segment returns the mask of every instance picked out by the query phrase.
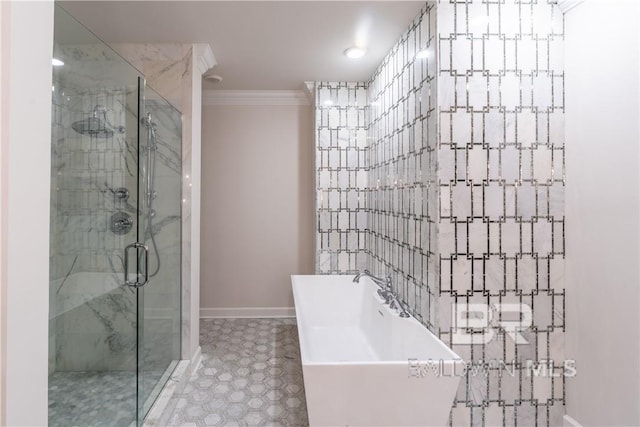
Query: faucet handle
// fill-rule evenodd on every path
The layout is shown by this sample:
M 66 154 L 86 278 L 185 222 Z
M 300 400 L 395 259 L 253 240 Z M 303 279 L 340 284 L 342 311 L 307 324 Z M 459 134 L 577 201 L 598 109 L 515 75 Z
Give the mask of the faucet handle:
M 384 300 L 385 298 L 385 304 L 390 304 L 393 302 L 394 298 L 394 297 L 393 293 L 389 290 L 390 291 L 385 291 Z
M 385 302 L 383 303 L 388 304 L 390 300 L 388 299 L 390 298 L 389 293 L 390 293 L 389 291 L 385 289 L 379 288 L 377 291 L 378 296 L 380 296 Z
M 390 309 L 395 309 L 399 312 L 398 313 L 401 318 L 407 318 L 410 316 L 406 309 L 405 308 L 403 303 L 394 295 L 392 295 L 392 300 L 390 304 Z

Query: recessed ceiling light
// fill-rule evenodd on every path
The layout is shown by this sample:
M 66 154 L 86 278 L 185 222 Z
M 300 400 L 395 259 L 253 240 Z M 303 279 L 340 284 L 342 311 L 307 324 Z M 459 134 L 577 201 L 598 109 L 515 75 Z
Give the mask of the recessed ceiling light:
M 64 64 L 65 63 L 61 60 L 56 58 L 52 58 L 52 65 L 55 66 L 63 66 Z
M 366 49 L 358 47 L 350 47 L 344 51 L 344 53 L 348 58 L 355 59 L 360 58 L 365 55 L 366 51 Z
M 420 59 L 424 59 L 429 57 L 430 55 L 430 51 L 427 49 L 423 49 L 416 53 L 415 58 Z

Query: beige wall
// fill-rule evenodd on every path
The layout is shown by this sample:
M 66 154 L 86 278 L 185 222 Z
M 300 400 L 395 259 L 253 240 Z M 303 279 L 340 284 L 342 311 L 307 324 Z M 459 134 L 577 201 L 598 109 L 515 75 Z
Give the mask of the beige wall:
M 566 261 L 567 315 L 566 346 L 567 358 L 576 360 L 577 375 L 567 381 L 567 414 L 585 426 L 639 425 L 640 380 L 639 317 L 640 278 L 638 273 L 639 245 L 639 181 L 638 166 L 640 133 L 638 128 L 639 108 L 638 66 L 639 62 L 639 6 L 635 0 L 609 2 L 588 0 L 566 13 L 565 17 L 566 105 L 566 161 L 567 167 L 566 206 Z M 597 32 L 592 26 L 597 21 Z
M 7 261 L 7 239 L 0 237 L 0 426 L 6 425 L 5 417 L 6 371 L 5 363 L 6 357 L 6 315 L 7 307 L 6 303 L 7 281 L 6 265 Z M 8 129 L 9 116 L 4 101 L 0 105 L 0 236 L 6 236 L 8 229 L 7 215 L 8 163 L 9 134 Z M 9 18 L 7 2 L 0 2 L 0 52 L 8 52 L 10 48 L 9 41 Z M 11 86 L 8 76 L 9 62 L 7 55 L 3 53 L 0 57 L 0 99 L 5 99 Z
M 0 232 L 1 260 L 3 344 L 2 369 L 0 376 L 3 410 L 1 424 L 11 426 L 42 426 L 47 424 L 47 412 L 49 276 L 49 229 L 50 201 L 52 58 L 54 1 L 22 2 L 3 2 L 0 18 L 2 37 L 1 63 L 2 75 L 1 147 L 2 155 L 2 191 L 0 195 L 1 225 Z
M 212 106 L 203 108 L 202 160 L 201 303 L 203 315 L 223 314 L 227 311 L 210 309 L 265 308 L 293 307 L 289 274 L 311 274 L 313 270 L 313 160 L 312 111 L 310 106 L 237 106 Z

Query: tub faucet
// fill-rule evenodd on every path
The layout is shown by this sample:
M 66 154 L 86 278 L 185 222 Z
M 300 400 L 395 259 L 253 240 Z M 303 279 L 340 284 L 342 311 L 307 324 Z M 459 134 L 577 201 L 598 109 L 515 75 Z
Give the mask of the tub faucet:
M 374 283 L 380 287 L 377 292 L 379 296 L 385 300 L 385 304 L 390 302 L 389 295 L 391 294 L 391 290 L 392 284 L 390 275 L 387 275 L 385 279 L 380 278 L 372 275 L 368 270 L 364 270 L 364 272 L 358 274 L 354 277 L 353 282 L 358 283 L 361 277 L 369 277 Z

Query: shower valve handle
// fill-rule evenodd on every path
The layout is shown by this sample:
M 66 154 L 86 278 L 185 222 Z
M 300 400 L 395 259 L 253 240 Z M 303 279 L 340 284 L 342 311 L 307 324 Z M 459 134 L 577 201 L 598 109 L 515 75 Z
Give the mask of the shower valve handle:
M 127 188 L 121 187 L 111 191 L 117 199 L 124 200 L 126 201 L 129 197 L 129 191 Z

